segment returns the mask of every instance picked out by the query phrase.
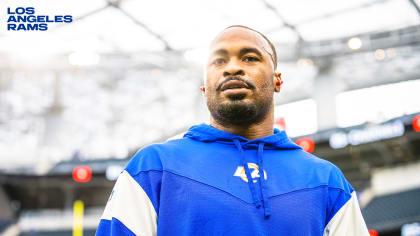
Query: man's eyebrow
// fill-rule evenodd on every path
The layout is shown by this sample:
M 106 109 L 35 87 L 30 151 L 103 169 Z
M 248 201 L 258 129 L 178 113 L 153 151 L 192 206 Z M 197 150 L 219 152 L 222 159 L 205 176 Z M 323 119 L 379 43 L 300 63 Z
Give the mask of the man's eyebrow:
M 224 49 L 219 49 L 215 51 L 211 54 L 214 55 L 227 55 L 228 53 L 228 51 Z
M 240 55 L 244 55 L 248 53 L 254 53 L 258 55 L 260 57 L 262 57 L 262 54 L 258 49 L 254 48 L 242 48 L 240 51 L 239 55 L 240 53 Z

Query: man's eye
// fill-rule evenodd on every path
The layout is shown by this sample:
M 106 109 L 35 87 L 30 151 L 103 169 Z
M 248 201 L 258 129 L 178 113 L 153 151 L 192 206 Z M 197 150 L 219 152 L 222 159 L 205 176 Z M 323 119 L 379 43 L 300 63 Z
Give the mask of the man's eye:
M 221 65 L 221 64 L 225 63 L 225 59 L 221 58 L 217 58 L 219 59 L 215 59 L 213 62 L 213 64 L 217 65 Z
M 248 62 L 252 62 L 259 61 L 259 59 L 257 57 L 247 56 L 243 59 L 243 61 Z

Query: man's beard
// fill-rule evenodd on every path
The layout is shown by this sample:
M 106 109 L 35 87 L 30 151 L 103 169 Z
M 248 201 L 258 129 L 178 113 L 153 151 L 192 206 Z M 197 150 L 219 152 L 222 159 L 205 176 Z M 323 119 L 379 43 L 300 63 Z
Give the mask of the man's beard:
M 207 98 L 207 104 L 208 108 L 213 118 L 223 125 L 230 126 L 232 125 L 237 126 L 247 126 L 258 123 L 264 119 L 268 113 L 272 104 L 272 98 L 266 97 L 262 97 L 254 103 L 248 102 L 243 100 L 243 97 L 236 98 L 232 97 L 228 101 L 222 102 L 217 102 L 218 98 Z

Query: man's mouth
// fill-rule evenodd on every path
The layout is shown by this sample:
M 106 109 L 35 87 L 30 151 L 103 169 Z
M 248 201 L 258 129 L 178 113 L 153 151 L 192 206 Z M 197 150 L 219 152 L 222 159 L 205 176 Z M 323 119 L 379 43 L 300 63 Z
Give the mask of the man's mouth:
M 244 82 L 239 80 L 230 80 L 224 83 L 223 83 L 220 89 L 220 91 L 230 90 L 235 89 L 249 89 L 248 85 Z

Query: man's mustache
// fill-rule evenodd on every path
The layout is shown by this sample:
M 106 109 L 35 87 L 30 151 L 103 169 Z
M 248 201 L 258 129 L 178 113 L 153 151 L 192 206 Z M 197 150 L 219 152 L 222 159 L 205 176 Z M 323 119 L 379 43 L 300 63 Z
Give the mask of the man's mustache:
M 219 83 L 216 89 L 216 91 L 220 91 L 223 85 L 227 82 L 233 80 L 237 80 L 242 82 L 246 84 L 249 89 L 255 89 L 256 87 L 253 82 L 247 80 L 239 76 L 231 76 L 226 78 L 220 82 Z

